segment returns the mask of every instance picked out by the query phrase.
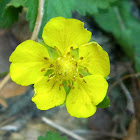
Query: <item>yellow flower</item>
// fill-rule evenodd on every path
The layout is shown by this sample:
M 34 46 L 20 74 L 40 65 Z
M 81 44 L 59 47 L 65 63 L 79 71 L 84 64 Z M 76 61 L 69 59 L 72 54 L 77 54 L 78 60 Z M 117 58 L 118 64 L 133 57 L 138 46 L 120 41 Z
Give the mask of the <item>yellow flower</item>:
M 91 37 L 91 32 L 87 31 L 84 27 L 84 23 L 78 20 L 74 19 L 66 19 L 62 17 L 53 18 L 45 25 L 42 36 L 45 43 L 51 47 L 46 47 L 46 46 L 31 40 L 24 41 L 23 43 L 19 44 L 15 50 L 10 57 L 9 61 L 12 62 L 10 68 L 10 73 L 12 80 L 21 85 L 26 85 L 34 84 L 35 94 L 32 100 L 37 106 L 38 109 L 43 110 L 47 110 L 54 107 L 63 104 L 66 100 L 66 108 L 70 115 L 80 118 L 84 118 L 88 117 L 92 115 L 96 112 L 96 106 L 103 100 L 106 95 L 108 84 L 104 77 L 109 76 L 110 70 L 110 66 L 108 54 L 95 42 L 88 43 Z M 52 50 L 57 54 L 57 57 L 52 57 L 53 55 Z M 68 89 L 70 90 L 68 93 Z M 86 73 L 86 75 L 83 74 Z

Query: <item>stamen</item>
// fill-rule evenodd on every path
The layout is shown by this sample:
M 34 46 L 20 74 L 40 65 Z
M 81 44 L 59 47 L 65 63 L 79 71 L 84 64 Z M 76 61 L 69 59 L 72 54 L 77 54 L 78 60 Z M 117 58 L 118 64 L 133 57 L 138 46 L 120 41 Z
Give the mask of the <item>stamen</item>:
M 77 68 L 77 61 L 75 65 L 76 65 Z
M 83 57 L 80 57 L 80 60 L 83 60 Z
M 89 72 L 87 68 L 86 67 L 83 69 L 87 72 Z
M 49 79 L 46 81 L 49 82 L 51 80 Z
M 82 78 L 84 77 L 80 74 L 79 73 L 80 78 Z
M 85 83 L 87 83 L 84 78 L 83 81 Z
M 76 87 L 73 86 L 70 88 L 74 89 Z
M 46 71 L 46 68 L 42 68 L 44 69 L 41 69 L 41 72 Z
M 50 60 L 46 57 L 44 57 L 45 60 Z
M 49 78 L 51 78 L 55 75 L 53 74 L 51 74 L 50 73 Z
M 50 67 L 54 67 L 54 65 L 52 64 L 50 64 Z
M 63 83 L 59 85 L 59 90 L 61 90 L 61 87 L 64 87 L 64 84 Z
M 68 52 L 67 55 L 68 57 L 70 54 L 70 52 Z
M 73 80 L 74 83 L 76 80 L 75 76 L 72 80 Z
M 57 52 L 58 50 L 58 49 L 55 45 L 54 48 Z
M 70 49 L 72 52 L 73 48 L 73 47 L 71 47 Z

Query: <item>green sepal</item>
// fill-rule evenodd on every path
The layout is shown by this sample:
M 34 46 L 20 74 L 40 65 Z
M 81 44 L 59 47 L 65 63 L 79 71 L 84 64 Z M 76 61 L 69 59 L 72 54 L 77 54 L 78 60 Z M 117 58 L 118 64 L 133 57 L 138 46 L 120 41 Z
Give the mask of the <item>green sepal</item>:
M 103 101 L 96 106 L 98 108 L 106 108 L 110 106 L 110 101 L 108 95 L 106 95 Z
M 66 102 L 65 102 L 58 107 L 62 108 L 66 106 Z
M 106 81 L 107 80 L 111 78 L 108 76 L 105 77 Z
M 68 87 L 67 82 L 64 80 L 63 82 L 65 91 L 66 91 L 67 96 L 68 95 L 71 89 L 72 88 Z
M 44 76 L 48 76 L 54 72 L 54 70 L 53 69 L 49 69 L 49 71 L 48 69 Z
M 50 47 L 44 43 L 44 41 L 39 39 L 38 42 L 39 43 L 45 46 L 47 49 L 49 53 L 49 55 L 52 60 L 56 60 L 59 56 L 58 53 L 54 48 Z
M 39 136 L 37 140 L 67 140 L 67 138 L 65 137 L 60 137 L 59 133 L 57 132 L 55 132 L 47 131 L 45 136 Z
M 80 74 L 84 77 L 85 76 L 92 75 L 90 73 L 84 70 L 84 66 L 83 68 L 79 68 L 78 70 L 79 74 Z

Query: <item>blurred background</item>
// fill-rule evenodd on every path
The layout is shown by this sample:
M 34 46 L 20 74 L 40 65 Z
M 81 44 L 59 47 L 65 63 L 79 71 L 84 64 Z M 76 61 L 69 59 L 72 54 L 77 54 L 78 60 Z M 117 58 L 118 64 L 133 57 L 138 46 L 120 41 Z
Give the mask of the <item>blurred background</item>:
M 74 135 L 75 134 L 86 140 L 140 140 L 140 0 L 0 0 L 0 140 L 37 140 L 38 136 L 45 135 L 47 130 L 58 131 L 61 136 L 66 136 L 68 140 L 75 140 Z M 56 107 L 47 111 L 41 111 L 37 109 L 35 104 L 30 100 L 34 93 L 33 86 L 24 87 L 16 84 L 10 80 L 9 73 L 9 65 L 10 67 L 9 57 L 18 44 L 33 37 L 33 33 L 36 23 L 40 23 L 41 27 L 39 27 L 35 40 L 41 39 L 41 35 L 44 26 L 51 18 L 61 16 L 67 18 L 75 18 L 84 22 L 87 29 L 92 32 L 92 39 L 100 44 L 109 54 L 111 65 L 111 72 L 108 80 L 109 84 L 108 95 L 110 99 L 110 107 L 106 108 L 98 108 L 97 112 L 92 117 L 85 119 L 78 119 L 70 116 L 67 112 L 65 106 L 60 107 Z M 54 126 L 49 124 L 41 118 L 45 117 L 53 122 Z M 62 129 L 58 130 L 59 125 L 64 129 L 68 129 L 69 134 L 64 133 Z M 43 9 L 43 15 L 41 14 Z

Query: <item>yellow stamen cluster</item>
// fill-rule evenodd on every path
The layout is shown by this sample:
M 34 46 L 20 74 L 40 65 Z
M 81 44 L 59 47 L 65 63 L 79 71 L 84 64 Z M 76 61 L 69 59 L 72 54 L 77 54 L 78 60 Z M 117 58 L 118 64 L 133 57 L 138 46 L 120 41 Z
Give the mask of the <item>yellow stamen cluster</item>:
M 57 78 L 63 80 L 71 80 L 77 76 L 78 70 L 77 66 L 77 62 L 70 56 L 68 55 L 66 55 L 62 57 L 59 57 L 56 61 L 54 65 L 54 72 Z

